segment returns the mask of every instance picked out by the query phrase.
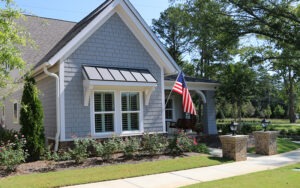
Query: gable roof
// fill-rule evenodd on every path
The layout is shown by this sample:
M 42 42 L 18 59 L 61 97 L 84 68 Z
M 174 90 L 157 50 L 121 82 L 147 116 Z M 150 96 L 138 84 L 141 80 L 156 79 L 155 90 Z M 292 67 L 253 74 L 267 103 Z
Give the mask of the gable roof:
M 115 12 L 121 13 L 123 21 L 127 21 L 127 25 L 141 42 L 145 48 L 154 59 L 160 66 L 165 68 L 165 72 L 169 74 L 174 73 L 180 70 L 178 66 L 168 53 L 161 43 L 153 33 L 145 22 L 132 5 L 128 0 L 107 0 L 103 3 L 78 23 L 67 33 L 64 36 L 35 66 L 36 71 L 42 68 L 42 67 L 46 62 L 51 66 L 69 55 L 85 40 L 98 28 Z
M 61 49 L 71 40 L 84 28 L 96 17 L 109 5 L 114 1 L 112 0 L 107 0 L 94 10 L 88 15 L 79 22 L 70 30 L 65 35 L 47 54 L 37 63 L 35 67 L 37 67 L 41 65 L 46 62 L 52 57 Z
M 72 22 L 55 19 L 46 18 L 28 15 L 24 15 L 26 20 L 17 20 L 17 22 L 30 36 L 30 37 L 34 42 L 33 46 L 28 45 L 21 48 L 22 56 L 25 62 L 34 66 L 36 63 L 41 61 L 41 60 L 63 37 L 76 23 Z

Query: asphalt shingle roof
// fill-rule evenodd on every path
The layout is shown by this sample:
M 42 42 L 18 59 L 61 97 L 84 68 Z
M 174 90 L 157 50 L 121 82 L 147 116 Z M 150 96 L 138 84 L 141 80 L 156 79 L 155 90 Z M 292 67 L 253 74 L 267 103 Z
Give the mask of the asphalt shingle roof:
M 57 44 L 50 50 L 48 52 L 40 61 L 39 60 L 35 66 L 36 67 L 46 62 L 51 58 L 61 49 L 70 41 L 95 18 L 108 6 L 115 0 L 107 0 L 104 2 L 98 7 L 74 26 L 71 30 L 69 30 Z
M 219 82 L 214 80 L 204 79 L 197 78 L 189 76 L 186 75 L 185 77 L 185 81 L 190 82 L 199 82 L 210 83 L 214 83 L 218 84 Z M 178 75 L 168 75 L 170 76 L 165 76 L 165 81 L 175 81 Z
M 67 21 L 38 17 L 37 16 L 25 15 L 25 20 L 21 19 L 17 21 L 24 30 L 29 34 L 30 38 L 34 43 L 34 45 L 27 45 L 26 47 L 22 47 L 21 52 L 22 52 L 22 56 L 25 62 L 34 66 L 43 59 L 44 56 L 62 39 L 65 34 L 73 28 L 76 23 Z

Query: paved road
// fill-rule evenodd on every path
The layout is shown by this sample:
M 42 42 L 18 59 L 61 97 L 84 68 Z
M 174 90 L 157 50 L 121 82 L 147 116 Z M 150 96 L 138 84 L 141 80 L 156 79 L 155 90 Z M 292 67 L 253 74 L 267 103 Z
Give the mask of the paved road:
M 84 185 L 70 186 L 67 188 L 170 188 L 179 187 L 192 184 L 204 182 L 226 178 L 250 173 L 267 170 L 273 169 L 292 164 L 300 162 L 300 149 L 294 151 L 282 154 L 270 156 L 263 156 L 252 154 L 248 155 L 247 161 L 237 162 L 232 163 L 200 168 L 172 172 L 146 176 L 131 178 L 87 184 Z M 215 150 L 214 153 L 221 153 Z

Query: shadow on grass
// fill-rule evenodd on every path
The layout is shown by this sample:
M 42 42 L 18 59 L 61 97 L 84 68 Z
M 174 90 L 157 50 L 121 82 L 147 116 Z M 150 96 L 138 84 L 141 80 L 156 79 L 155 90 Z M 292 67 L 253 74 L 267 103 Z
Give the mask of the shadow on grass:
M 212 157 L 208 157 L 208 159 L 216 161 L 223 163 L 226 163 L 233 162 L 233 160 L 225 158 L 220 157 L 216 157 L 210 156 Z

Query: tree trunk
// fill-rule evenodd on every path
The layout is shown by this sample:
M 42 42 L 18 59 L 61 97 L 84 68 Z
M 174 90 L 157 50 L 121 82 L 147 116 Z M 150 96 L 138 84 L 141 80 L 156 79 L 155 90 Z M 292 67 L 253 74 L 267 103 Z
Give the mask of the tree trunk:
M 241 123 L 242 113 L 242 103 L 239 99 L 237 104 L 238 112 L 237 110 L 238 120 L 239 125 Z
M 296 123 L 295 106 L 295 101 L 294 86 L 294 82 L 292 74 L 292 71 L 289 67 L 289 87 L 288 91 L 289 101 L 289 117 L 290 123 Z

